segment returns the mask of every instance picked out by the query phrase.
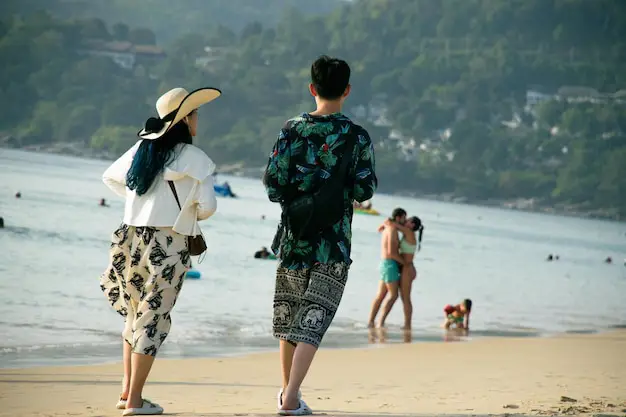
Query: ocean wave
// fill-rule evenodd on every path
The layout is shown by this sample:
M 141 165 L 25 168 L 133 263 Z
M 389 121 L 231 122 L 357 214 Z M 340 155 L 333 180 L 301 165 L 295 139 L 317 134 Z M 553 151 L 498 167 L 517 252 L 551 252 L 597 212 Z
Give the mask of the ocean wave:
M 0 354 L 22 353 L 27 352 L 33 352 L 47 350 L 66 351 L 71 348 L 72 349 L 82 348 L 89 349 L 96 347 L 115 347 L 119 348 L 121 342 L 117 341 L 115 342 L 103 342 L 81 343 L 72 343 L 50 344 L 20 346 L 0 346 Z
M 103 239 L 70 233 L 61 234 L 57 232 L 39 229 L 15 226 L 7 226 L 4 230 L 11 236 L 22 239 L 42 241 L 41 240 L 53 241 L 57 243 L 70 243 L 74 245 L 87 242 L 96 243 L 100 246 L 105 245 L 109 245 L 110 241 Z

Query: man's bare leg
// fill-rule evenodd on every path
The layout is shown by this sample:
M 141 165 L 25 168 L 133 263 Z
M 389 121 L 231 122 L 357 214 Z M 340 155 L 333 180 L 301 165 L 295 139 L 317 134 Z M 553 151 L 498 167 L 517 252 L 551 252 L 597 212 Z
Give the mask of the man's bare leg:
M 387 294 L 387 288 L 384 282 L 380 280 L 378 291 L 376 296 L 372 304 L 371 310 L 368 321 L 368 328 L 375 328 L 375 319 L 380 309 L 382 303 L 384 299 Z
M 391 283 L 386 283 L 388 293 L 388 297 L 385 300 L 382 306 L 383 312 L 381 319 L 379 323 L 379 327 L 384 327 L 386 319 L 398 297 L 399 283 L 398 281 Z
M 303 381 L 306 376 L 317 350 L 317 347 L 303 342 L 299 342 L 296 347 L 293 356 L 293 360 L 288 384 L 283 394 L 283 400 L 281 409 L 286 410 L 296 410 L 299 406 L 298 392 L 300 389 Z
M 296 347 L 290 343 L 284 340 L 280 340 L 279 343 L 280 356 L 282 376 L 283 382 L 282 381 L 283 392 L 288 387 L 289 381 L 295 351 Z

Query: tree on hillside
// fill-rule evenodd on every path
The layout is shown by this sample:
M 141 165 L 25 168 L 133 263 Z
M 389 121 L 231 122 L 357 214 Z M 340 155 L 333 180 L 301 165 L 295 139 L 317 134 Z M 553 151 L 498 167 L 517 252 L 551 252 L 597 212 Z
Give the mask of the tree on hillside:
M 263 10 L 246 0 L 190 1 L 187 8 L 173 8 L 163 0 L 140 3 L 121 0 L 76 1 L 82 14 L 90 12 L 108 22 L 129 24 L 128 32 L 121 26 L 111 27 L 110 33 L 96 20 L 67 22 L 49 13 L 25 14 L 23 18 L 2 19 L 4 29 L 0 29 L 0 91 L 7 99 L 0 115 L 0 128 L 29 143 L 81 139 L 93 126 L 81 126 L 81 120 L 93 120 L 94 107 L 100 116 L 94 128 L 113 129 L 105 149 L 123 149 L 128 143 L 119 135 L 154 113 L 154 99 L 173 86 L 218 86 L 224 93 L 220 100 L 202 109 L 198 143 L 222 163 L 237 162 L 260 166 L 283 120 L 314 107 L 308 89 L 310 61 L 324 52 L 347 59 L 351 65 L 353 90 L 345 110 L 370 131 L 377 146 L 381 190 L 431 194 L 449 193 L 472 200 L 531 198 L 551 204 L 626 214 L 622 196 L 626 180 L 618 163 L 626 146 L 626 106 L 623 96 L 608 97 L 626 86 L 626 8 L 621 2 L 576 0 L 364 0 L 348 3 L 323 16 L 312 16 L 306 0 L 269 0 Z M 168 44 L 163 62 L 144 65 L 146 71 L 127 71 L 108 56 L 89 56 L 82 33 L 113 40 L 128 39 L 135 43 L 155 43 L 155 34 L 134 26 L 135 20 L 155 30 L 160 38 L 164 28 L 179 39 Z M 535 86 L 568 97 L 535 105 L 530 113 L 525 112 L 527 92 Z M 69 109 L 78 109 L 70 124 L 56 124 Z M 233 11 L 239 13 L 237 30 L 227 22 Z M 142 13 L 148 3 L 154 12 L 148 20 Z M 101 146 L 103 135 L 100 131 L 92 146 Z M 219 3 L 223 9 L 206 16 Z M 275 13 L 278 3 L 285 14 Z

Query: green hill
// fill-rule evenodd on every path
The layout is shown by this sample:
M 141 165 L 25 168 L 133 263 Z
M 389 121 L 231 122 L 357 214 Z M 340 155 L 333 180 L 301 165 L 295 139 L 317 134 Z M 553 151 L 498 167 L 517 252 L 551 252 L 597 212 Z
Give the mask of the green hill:
M 205 31 L 219 24 L 236 31 L 240 30 L 248 23 L 257 21 L 266 26 L 274 26 L 287 8 L 294 8 L 305 14 L 321 14 L 329 12 L 345 1 L 341 0 L 263 0 L 259 1 L 251 0 L 71 0 L 3 0 L 0 4 L 0 15 L 5 16 L 16 13 L 29 13 L 40 10 L 45 10 L 60 18 L 100 18 L 108 24 L 122 23 L 134 27 L 145 27 L 155 32 L 160 43 L 167 43 L 186 33 Z
M 289 7 L 275 24 L 248 23 L 236 34 L 213 19 L 204 26 L 188 25 L 192 33 L 177 38 L 160 56 L 157 51 L 137 53 L 132 70 L 122 68 L 104 55 L 85 52 L 84 40 L 97 38 L 116 48 L 149 51 L 136 44 L 151 43 L 150 36 L 135 25 L 104 28 L 96 19 L 68 23 L 41 13 L 22 20 L 5 20 L 0 29 L 0 59 L 8 64 L 0 68 L 0 90 L 7 98 L 0 113 L 0 126 L 21 144 L 82 140 L 93 148 L 119 152 L 131 143 L 160 93 L 173 86 L 215 85 L 223 88 L 224 96 L 201 112 L 199 144 L 220 164 L 241 162 L 248 166 L 262 166 L 283 120 L 314 105 L 307 91 L 309 64 L 321 52 L 346 58 L 353 68 L 353 92 L 346 111 L 369 130 L 376 143 L 377 165 L 383 191 L 446 195 L 471 201 L 521 204 L 533 209 L 549 207 L 616 218 L 626 216 L 626 2 L 615 0 L 360 0 L 318 17 Z

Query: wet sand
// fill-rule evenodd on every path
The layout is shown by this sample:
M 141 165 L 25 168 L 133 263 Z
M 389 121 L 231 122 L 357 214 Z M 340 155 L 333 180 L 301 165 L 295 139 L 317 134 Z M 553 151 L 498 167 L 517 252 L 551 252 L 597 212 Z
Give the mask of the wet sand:
M 455 343 L 419 343 L 358 350 L 320 350 L 303 389 L 303 397 L 317 414 L 332 416 L 393 417 L 423 415 L 485 415 L 489 414 L 568 415 L 626 414 L 626 330 L 594 335 L 567 335 L 549 338 L 521 339 L 497 338 Z M 277 352 L 240 357 L 207 359 L 157 360 L 145 391 L 145 396 L 163 406 L 166 414 L 182 417 L 217 416 L 272 416 L 276 410 L 276 394 L 280 381 Z M 118 416 L 122 413 L 114 408 L 120 391 L 121 363 L 89 366 L 17 369 L 0 369 L 0 416 L 22 417 L 91 416 Z

